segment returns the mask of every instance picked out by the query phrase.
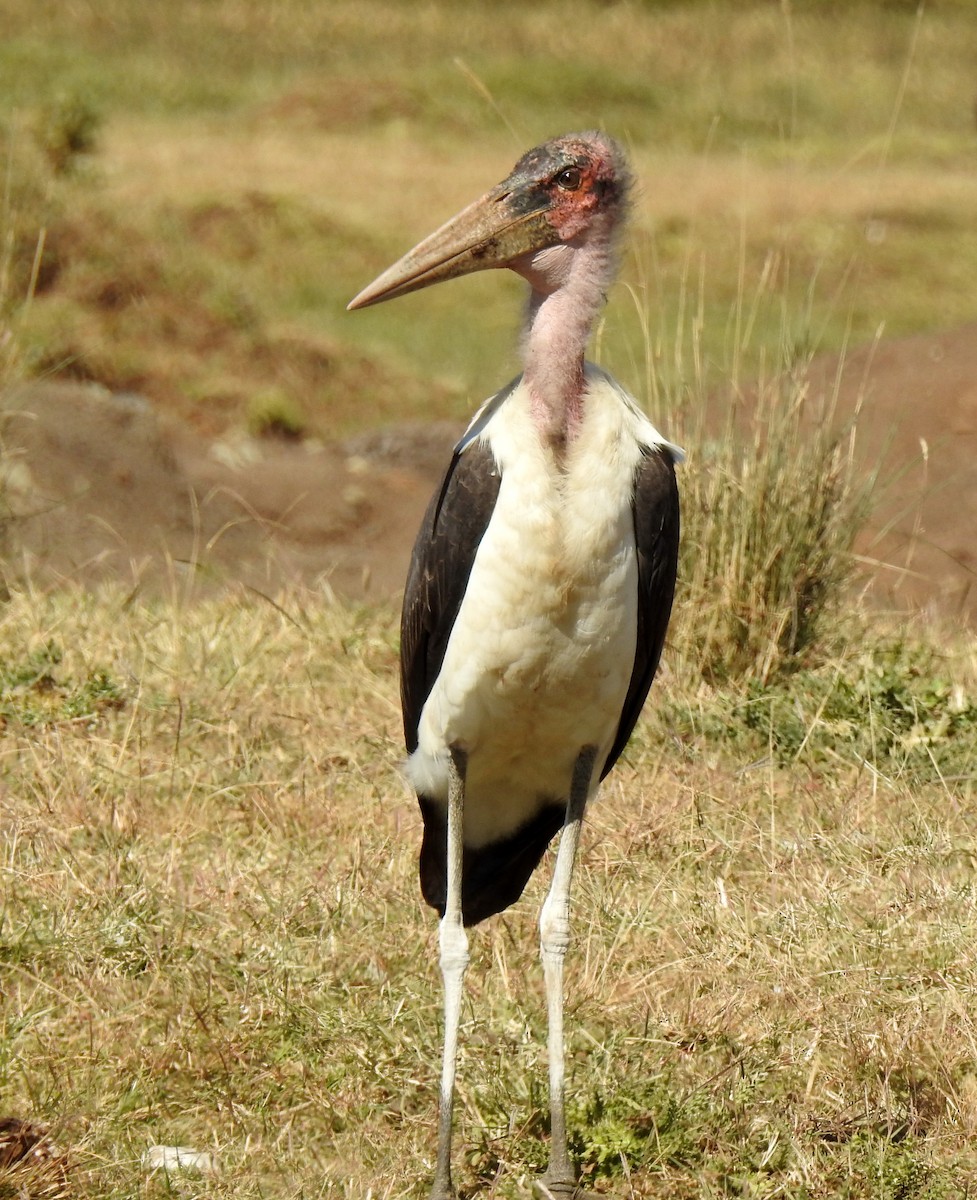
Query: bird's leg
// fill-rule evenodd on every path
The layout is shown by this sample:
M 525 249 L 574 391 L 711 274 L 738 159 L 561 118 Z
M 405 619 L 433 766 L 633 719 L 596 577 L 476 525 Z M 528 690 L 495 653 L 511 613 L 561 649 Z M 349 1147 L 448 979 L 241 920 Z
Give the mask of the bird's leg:
M 564 1087 L 563 981 L 565 957 L 570 938 L 569 913 L 569 896 L 581 825 L 590 789 L 596 758 L 596 747 L 586 746 L 581 750 L 574 767 L 564 827 L 561 837 L 552 884 L 540 915 L 541 948 L 548 1013 L 548 1044 L 551 1126 L 550 1154 L 548 1168 L 535 1187 L 537 1195 L 545 1200 L 561 1199 L 578 1195 L 576 1176 L 570 1160 L 567 1138 Z
M 444 990 L 444 1044 L 439 1106 L 437 1163 L 430 1200 L 453 1200 L 455 1193 L 451 1178 L 452 1113 L 463 978 L 469 961 L 468 942 L 462 919 L 462 881 L 464 796 L 467 754 L 457 747 L 450 747 L 447 829 L 447 878 L 445 911 L 440 924 L 440 961 Z

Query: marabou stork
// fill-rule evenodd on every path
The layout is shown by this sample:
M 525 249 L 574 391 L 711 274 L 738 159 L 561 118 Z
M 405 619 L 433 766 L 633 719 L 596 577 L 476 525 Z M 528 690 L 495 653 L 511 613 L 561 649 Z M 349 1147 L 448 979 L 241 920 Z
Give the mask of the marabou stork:
M 568 1151 L 564 1110 L 563 965 L 569 941 L 569 893 L 582 816 L 588 801 L 629 740 L 657 667 L 673 602 L 680 512 L 673 464 L 680 456 L 611 377 L 584 359 L 589 335 L 615 271 L 615 238 L 627 209 L 630 176 L 624 152 L 610 137 L 594 132 L 557 137 L 526 153 L 502 182 L 411 250 L 348 305 L 362 308 L 456 276 L 490 268 L 510 268 L 531 284 L 522 374 L 484 404 L 455 448 L 443 482 L 432 498 L 414 547 L 402 611 L 401 688 L 409 775 L 424 819 L 419 875 L 424 900 L 439 911 L 445 1023 L 437 1160 L 431 1200 L 451 1198 L 451 1119 L 462 983 L 469 956 L 466 929 L 516 902 L 556 831 L 563 828 L 552 883 L 539 919 L 548 1015 L 551 1139 L 548 1170 L 536 1187 L 546 1197 L 570 1197 L 578 1190 Z

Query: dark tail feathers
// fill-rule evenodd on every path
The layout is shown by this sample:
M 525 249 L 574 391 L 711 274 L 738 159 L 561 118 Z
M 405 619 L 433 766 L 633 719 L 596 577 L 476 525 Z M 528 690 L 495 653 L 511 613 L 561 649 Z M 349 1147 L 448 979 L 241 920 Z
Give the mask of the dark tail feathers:
M 476 849 L 465 847 L 462 874 L 462 907 L 464 925 L 472 926 L 505 909 L 517 901 L 551 840 L 565 822 L 565 805 L 549 805 L 507 838 Z M 445 812 L 426 797 L 420 796 L 419 801 L 424 824 L 424 830 L 419 862 L 421 889 L 424 900 L 443 916 L 446 898 L 446 850 L 447 836 Z

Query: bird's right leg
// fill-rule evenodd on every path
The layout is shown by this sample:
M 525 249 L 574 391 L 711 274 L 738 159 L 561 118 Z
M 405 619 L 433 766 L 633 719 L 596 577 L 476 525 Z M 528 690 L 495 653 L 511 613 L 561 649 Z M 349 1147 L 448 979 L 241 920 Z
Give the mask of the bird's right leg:
M 437 1163 L 430 1200 L 453 1200 L 455 1195 L 451 1175 L 452 1113 L 463 978 L 469 961 L 468 942 L 462 919 L 462 881 L 464 796 L 467 754 L 457 747 L 450 747 L 447 827 L 447 871 L 445 911 L 440 925 L 440 960 L 444 991 L 444 1044 L 439 1106 Z

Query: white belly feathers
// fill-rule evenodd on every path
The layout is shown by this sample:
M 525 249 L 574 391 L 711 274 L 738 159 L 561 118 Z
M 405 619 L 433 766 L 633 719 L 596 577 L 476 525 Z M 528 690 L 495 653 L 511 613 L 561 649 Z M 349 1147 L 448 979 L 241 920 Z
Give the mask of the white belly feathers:
M 418 747 L 408 762 L 408 775 L 416 791 L 446 803 L 448 746 L 456 743 L 468 752 L 464 819 L 466 844 L 476 847 L 509 835 L 548 803 L 565 802 L 575 759 L 584 745 L 598 746 L 596 779 L 615 736 L 634 664 L 637 617 L 637 569 L 631 500 L 634 472 L 643 449 L 664 440 L 611 379 L 589 364 L 583 423 L 561 466 L 540 443 L 530 419 L 527 393 L 521 383 L 482 425 L 478 436 L 489 443 L 502 474 L 496 507 L 477 553 L 440 673 L 421 714 Z

